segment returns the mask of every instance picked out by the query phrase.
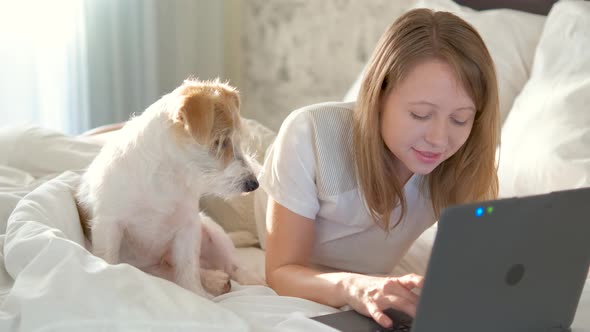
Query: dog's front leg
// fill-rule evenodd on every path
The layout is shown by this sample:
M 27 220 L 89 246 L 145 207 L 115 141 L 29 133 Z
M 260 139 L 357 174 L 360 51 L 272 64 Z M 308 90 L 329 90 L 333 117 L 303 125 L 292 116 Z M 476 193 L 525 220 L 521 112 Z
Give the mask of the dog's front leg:
M 187 221 L 184 226 L 180 227 L 176 233 L 171 248 L 171 255 L 172 265 L 175 271 L 175 282 L 182 287 L 192 291 L 201 296 L 208 298 L 213 298 L 203 288 L 200 278 L 200 264 L 199 260 L 200 252 L 201 228 L 198 218 L 196 221 Z
M 264 279 L 243 267 L 238 261 L 234 245 L 229 237 L 222 228 L 204 213 L 200 213 L 202 228 L 202 235 L 201 260 L 206 261 L 211 268 L 225 271 L 233 279 L 242 285 L 266 285 Z
M 119 260 L 119 255 L 123 234 L 123 230 L 120 224 L 117 220 L 113 219 L 97 217 L 92 220 L 92 253 L 97 256 L 103 258 L 108 264 L 118 264 Z

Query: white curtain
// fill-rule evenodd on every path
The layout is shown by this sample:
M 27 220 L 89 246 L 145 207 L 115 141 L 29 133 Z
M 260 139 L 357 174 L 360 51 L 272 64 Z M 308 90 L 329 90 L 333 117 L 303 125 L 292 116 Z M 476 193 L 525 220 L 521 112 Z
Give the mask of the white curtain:
M 127 120 L 132 113 L 139 113 L 158 98 L 180 84 L 182 80 L 192 75 L 205 79 L 224 76 L 223 63 L 223 1 L 195 0 L 10 0 L 0 0 L 0 126 L 27 123 L 33 123 L 72 134 L 77 134 L 97 126 Z

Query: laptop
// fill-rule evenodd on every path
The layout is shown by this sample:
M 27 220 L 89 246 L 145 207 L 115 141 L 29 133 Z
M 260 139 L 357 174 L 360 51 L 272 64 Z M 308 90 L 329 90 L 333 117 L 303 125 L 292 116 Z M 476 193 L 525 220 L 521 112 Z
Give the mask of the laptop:
M 570 330 L 590 265 L 590 188 L 582 188 L 526 197 L 519 197 L 448 207 L 442 213 L 414 319 L 400 312 L 390 309 L 385 311 L 395 323 L 392 329 L 382 328 L 373 320 L 351 310 L 311 318 L 344 332 L 410 331 L 415 332 L 446 331 L 460 332 L 565 331 Z

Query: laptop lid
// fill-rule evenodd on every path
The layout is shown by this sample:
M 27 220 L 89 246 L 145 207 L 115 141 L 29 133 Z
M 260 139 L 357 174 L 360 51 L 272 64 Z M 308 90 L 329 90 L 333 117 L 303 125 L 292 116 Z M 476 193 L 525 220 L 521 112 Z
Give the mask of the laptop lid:
M 567 330 L 573 320 L 590 264 L 590 187 L 540 195 L 507 199 L 450 207 L 443 211 L 428 266 L 415 320 L 412 327 L 412 332 L 443 331 L 552 331 Z

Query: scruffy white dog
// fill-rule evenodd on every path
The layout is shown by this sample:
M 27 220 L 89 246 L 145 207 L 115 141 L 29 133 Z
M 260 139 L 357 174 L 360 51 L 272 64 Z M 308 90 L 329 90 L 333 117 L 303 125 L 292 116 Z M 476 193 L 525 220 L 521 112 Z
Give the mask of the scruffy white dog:
M 264 284 L 263 280 L 241 267 L 235 256 L 235 247 L 222 228 L 199 210 L 199 197 L 210 194 L 226 198 L 255 190 L 258 186 L 249 157 L 242 153 L 239 140 L 240 122 L 238 93 L 235 88 L 218 81 L 201 81 L 188 79 L 182 85 L 153 104 L 140 115 L 131 119 L 121 130 L 119 134 L 107 143 L 83 175 L 77 194 L 83 222 L 92 244 L 92 252 L 111 264 L 128 263 L 157 276 L 170 280 L 202 296 L 210 298 L 228 291 L 230 278 L 241 284 Z

